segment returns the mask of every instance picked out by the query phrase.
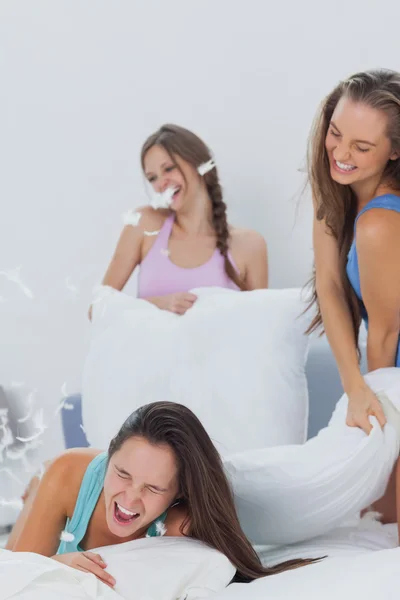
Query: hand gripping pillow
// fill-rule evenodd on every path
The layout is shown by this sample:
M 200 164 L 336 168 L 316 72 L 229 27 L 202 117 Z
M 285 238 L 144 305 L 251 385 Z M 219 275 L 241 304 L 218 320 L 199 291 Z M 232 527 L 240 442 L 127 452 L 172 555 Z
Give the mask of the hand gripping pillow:
M 225 467 L 234 489 L 236 506 L 243 529 L 253 543 L 278 545 L 294 543 L 321 535 L 339 526 L 383 496 L 391 473 L 399 455 L 400 437 L 400 368 L 386 368 L 369 374 L 364 378 L 381 400 L 388 422 L 382 430 L 374 417 L 370 418 L 374 430 L 367 436 L 361 429 L 346 426 L 347 396 L 343 395 L 339 401 L 328 426 L 303 445 L 292 445 L 238 453 L 226 458 Z

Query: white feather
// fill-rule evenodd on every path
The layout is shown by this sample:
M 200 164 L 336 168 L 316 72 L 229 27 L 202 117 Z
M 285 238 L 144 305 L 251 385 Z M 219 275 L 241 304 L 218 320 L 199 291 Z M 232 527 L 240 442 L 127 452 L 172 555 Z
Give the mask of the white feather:
M 60 541 L 67 542 L 73 542 L 75 538 L 73 534 L 65 530 L 61 532 L 60 537 Z
M 165 525 L 162 521 L 157 521 L 155 524 L 156 531 L 159 537 L 160 536 L 164 536 L 166 533 L 167 529 Z
M 142 214 L 131 209 L 132 210 L 130 210 L 123 214 L 123 221 L 124 225 L 138 226 L 139 223 L 142 216 Z
M 14 509 L 18 511 L 21 511 L 23 507 L 23 503 L 22 499 L 15 499 L 9 500 L 2 498 L 0 498 L 0 506 L 13 508 Z
M 76 285 L 74 285 L 71 281 L 71 279 L 68 275 L 65 280 L 65 285 L 69 292 L 71 292 L 72 296 L 76 297 L 79 293 L 79 291 Z
M 0 271 L 0 275 L 4 276 L 10 281 L 18 285 L 24 294 L 32 300 L 34 296 L 31 290 L 25 284 L 21 279 L 20 272 L 22 267 L 21 265 L 13 269 L 6 271 Z
M 155 209 L 165 209 L 170 207 L 172 203 L 172 198 L 177 188 L 167 188 L 164 192 L 160 193 L 152 192 L 151 206 Z
M 210 159 L 209 161 L 198 166 L 197 170 L 200 175 L 203 176 L 210 171 L 216 167 L 216 165 L 213 159 Z

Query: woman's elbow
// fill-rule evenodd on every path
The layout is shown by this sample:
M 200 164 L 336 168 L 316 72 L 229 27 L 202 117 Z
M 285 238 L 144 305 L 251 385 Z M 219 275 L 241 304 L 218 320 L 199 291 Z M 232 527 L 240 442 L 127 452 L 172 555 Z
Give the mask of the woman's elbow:
M 316 274 L 315 285 L 315 289 L 319 299 L 324 298 L 329 298 L 333 296 L 342 295 L 343 293 L 343 287 L 340 281 L 339 281 L 334 277 L 327 274 L 322 274 L 320 275 Z

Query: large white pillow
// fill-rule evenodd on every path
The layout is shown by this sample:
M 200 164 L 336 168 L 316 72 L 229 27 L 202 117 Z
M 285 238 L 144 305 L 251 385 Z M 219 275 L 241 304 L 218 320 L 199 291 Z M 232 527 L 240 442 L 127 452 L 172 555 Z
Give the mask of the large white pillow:
M 193 600 L 212 597 L 227 586 L 235 574 L 235 569 L 224 555 L 200 542 L 189 538 L 159 537 L 136 540 L 119 545 L 99 548 L 92 551 L 100 553 L 107 565 L 107 570 L 117 580 L 113 590 L 101 582 L 92 575 L 66 566 L 49 558 L 31 553 L 15 553 L 0 550 L 0 599 L 27 600 L 65 600 L 73 598 L 79 600 Z
M 196 540 L 183 537 L 164 537 L 141 539 L 118 545 L 95 549 L 107 563 L 107 571 L 115 577 L 117 583 L 114 589 L 126 600 L 141 600 L 145 598 L 161 600 L 192 600 L 210 597 L 227 586 L 234 577 L 236 570 L 222 553 Z
M 291 544 L 322 535 L 334 529 L 383 496 L 400 451 L 400 368 L 388 368 L 375 371 L 365 376 L 367 383 L 381 398 L 388 422 L 382 431 L 375 417 L 370 418 L 373 428 L 368 436 L 361 429 L 346 426 L 347 396 L 343 395 L 338 404 L 328 426 L 303 445 L 291 445 L 237 453 L 225 459 L 225 466 L 235 493 L 235 501 L 242 527 L 252 543 L 277 545 Z
M 180 402 L 191 408 L 203 423 L 222 455 L 256 448 L 305 442 L 308 414 L 308 393 L 305 373 L 308 339 L 304 334 L 307 324 L 306 318 L 301 316 L 304 306 L 299 289 L 263 290 L 242 293 L 218 288 L 193 290 L 198 296 L 197 302 L 183 317 L 159 309 L 147 302 L 110 289 L 94 306 L 93 323 L 93 339 L 84 369 L 83 384 L 83 421 L 90 445 L 104 449 L 129 414 L 143 404 L 161 400 Z

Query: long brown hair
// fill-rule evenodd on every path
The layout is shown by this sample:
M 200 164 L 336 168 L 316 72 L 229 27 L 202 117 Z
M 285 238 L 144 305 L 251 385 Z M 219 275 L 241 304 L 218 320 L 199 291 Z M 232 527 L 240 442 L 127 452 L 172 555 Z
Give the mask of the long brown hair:
M 108 452 L 109 459 L 119 450 L 126 440 L 138 436 L 155 445 L 167 444 L 173 451 L 177 460 L 179 475 L 179 498 L 187 511 L 187 517 L 180 531 L 188 531 L 187 536 L 197 539 L 218 550 L 226 556 L 237 570 L 236 581 L 249 581 L 313 562 L 312 560 L 292 560 L 271 568 L 264 568 L 257 554 L 241 529 L 234 503 L 232 492 L 223 468 L 220 456 L 210 438 L 199 420 L 190 409 L 180 404 L 171 402 L 155 402 L 139 408 L 130 415 L 110 444 Z
M 150 149 L 156 145 L 161 146 L 169 155 L 171 160 L 180 171 L 185 179 L 184 175 L 173 156 L 178 156 L 196 169 L 202 164 L 208 162 L 212 157 L 207 145 L 194 133 L 182 127 L 171 124 L 165 124 L 145 141 L 141 151 L 141 163 L 143 169 L 145 156 Z M 229 226 L 227 220 L 227 208 L 223 198 L 222 188 L 220 184 L 217 168 L 215 167 L 203 176 L 212 206 L 212 223 L 217 237 L 216 246 L 224 258 L 225 271 L 229 278 L 242 290 L 246 289 L 244 283 L 229 259 L 229 243 L 230 239 Z
M 334 181 L 331 176 L 328 156 L 325 147 L 325 140 L 332 116 L 338 102 L 344 96 L 355 102 L 364 104 L 378 110 L 384 111 L 388 118 L 387 134 L 391 142 L 393 151 L 400 153 L 400 73 L 388 70 L 380 69 L 358 73 L 339 83 L 323 102 L 313 126 L 309 140 L 308 157 L 308 177 L 316 207 L 316 220 L 324 220 L 328 230 L 338 243 L 341 281 L 350 311 L 353 327 L 354 337 L 357 347 L 361 315 L 361 309 L 359 301 L 351 286 L 346 274 L 347 256 L 352 242 L 355 219 L 357 214 L 357 199 L 350 186 L 342 185 Z M 383 180 L 400 191 L 400 159 L 388 161 L 383 176 Z M 314 268 L 312 279 L 312 297 L 310 307 L 315 304 L 318 311 L 306 333 L 310 333 L 322 325 L 322 319 L 316 286 L 316 273 Z

